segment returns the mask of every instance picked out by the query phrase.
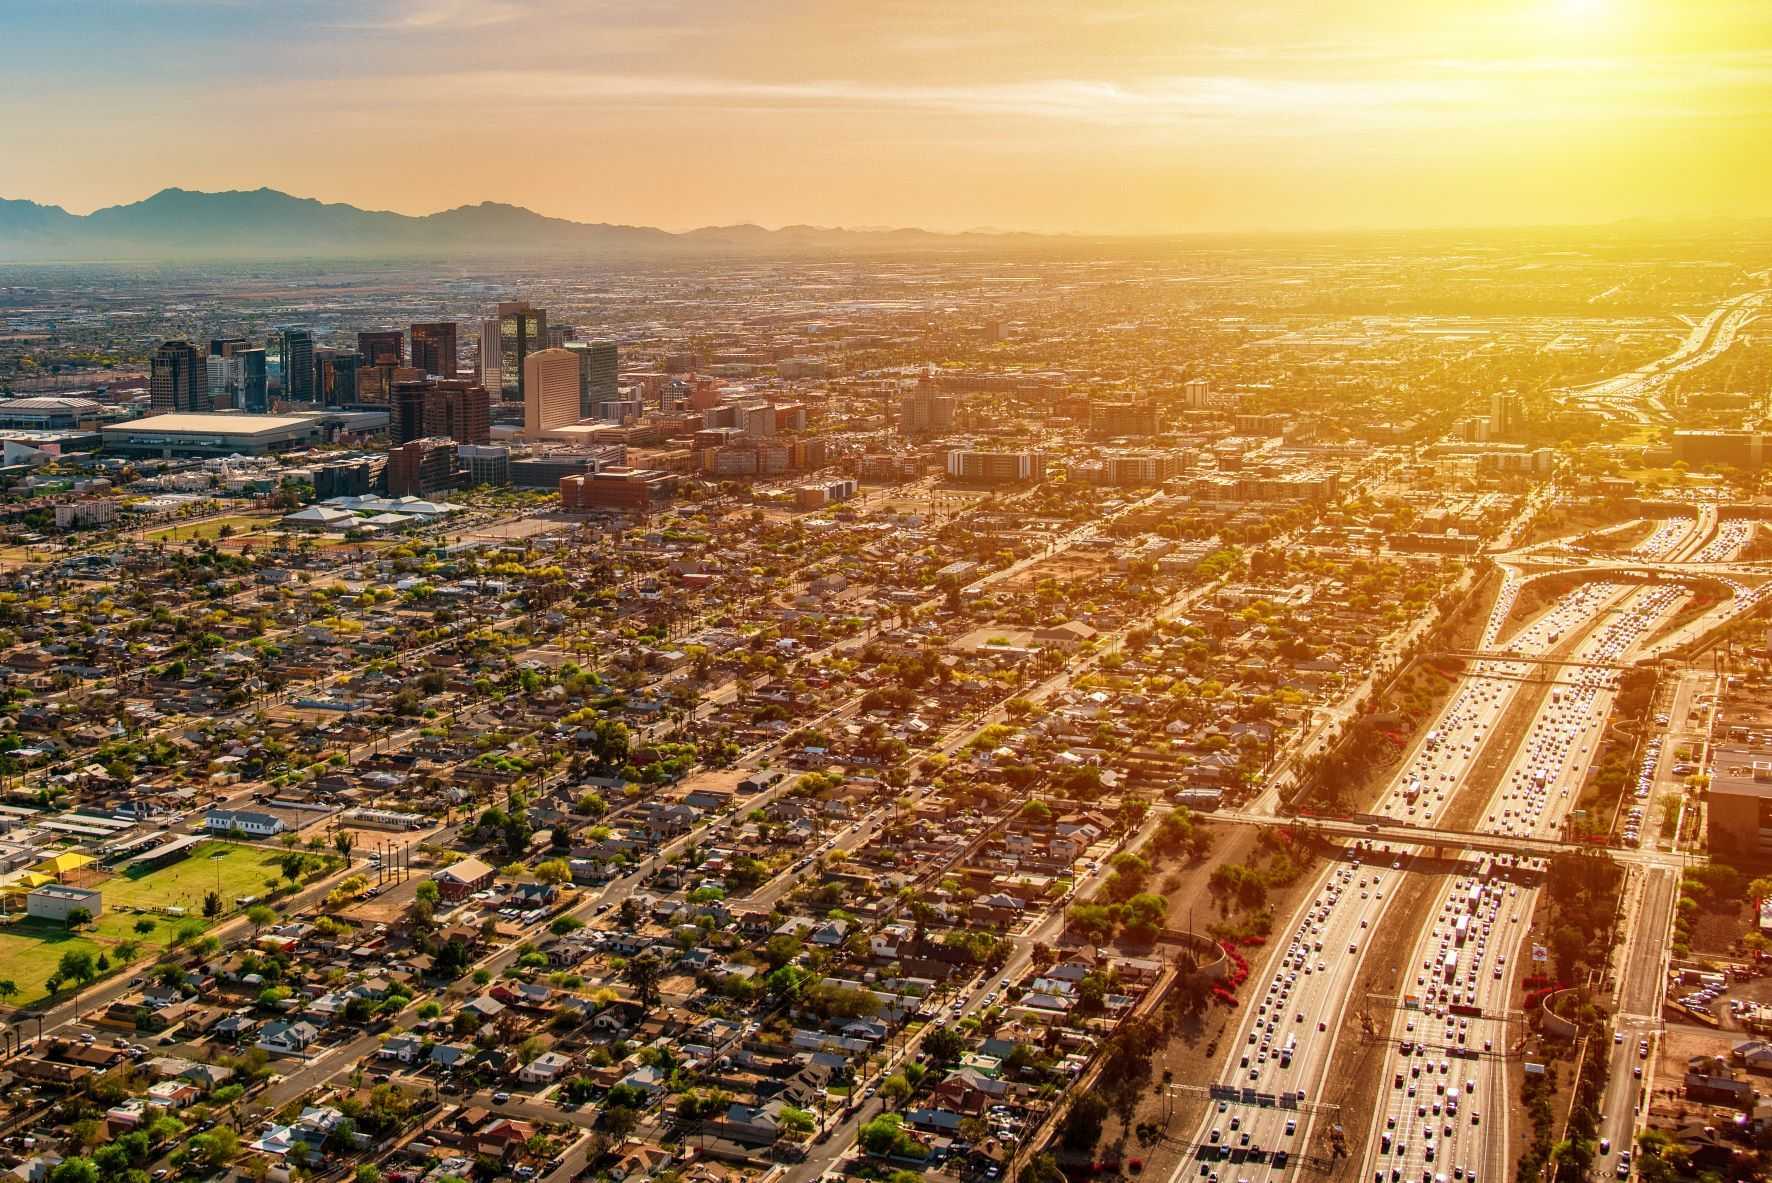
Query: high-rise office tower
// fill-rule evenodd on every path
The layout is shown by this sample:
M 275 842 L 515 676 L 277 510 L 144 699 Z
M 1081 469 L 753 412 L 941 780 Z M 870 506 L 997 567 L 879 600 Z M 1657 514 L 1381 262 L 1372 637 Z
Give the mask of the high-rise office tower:
M 423 381 L 424 375 L 419 370 L 390 364 L 370 365 L 360 359 L 355 376 L 355 399 L 358 403 L 384 405 L 391 404 L 397 384 L 401 382 Z
M 570 342 L 564 347 L 579 357 L 581 368 L 581 418 L 591 417 L 597 404 L 618 400 L 618 351 L 614 342 L 606 341 Z
M 1509 392 L 1501 392 L 1490 396 L 1489 429 L 1492 438 L 1505 438 L 1511 435 L 1522 426 L 1521 401 L 1519 395 Z
M 266 350 L 262 348 L 236 348 L 233 355 L 240 363 L 238 406 L 248 413 L 262 414 L 269 410 L 267 383 L 267 367 Z
M 211 407 L 208 391 L 205 359 L 188 340 L 166 341 L 154 353 L 151 363 L 150 389 L 152 410 L 156 413 L 209 411 Z
M 378 330 L 374 331 L 362 331 L 357 334 L 358 352 L 364 360 L 365 364 L 377 366 L 403 366 L 405 361 L 404 336 L 400 330 Z
M 315 400 L 315 381 L 316 373 L 313 334 L 306 329 L 292 328 L 283 330 L 280 335 L 280 368 L 283 397 L 288 400 L 311 402 Z
M 212 406 L 218 408 L 236 408 L 241 407 L 245 372 L 243 358 L 248 343 L 245 337 L 211 339 L 206 363 L 208 395 Z
M 499 319 L 493 318 L 481 321 L 479 337 L 478 372 L 482 384 L 496 397 L 502 398 L 502 376 L 503 370 Z
M 457 325 L 452 322 L 413 323 L 409 329 L 412 367 L 425 373 L 445 379 L 454 379 L 457 374 Z
M 392 442 L 396 445 L 430 437 L 446 437 L 463 444 L 487 444 L 490 440 L 490 398 L 485 388 L 477 383 L 455 379 L 437 380 L 412 378 L 397 382 L 392 402 L 390 431 Z
M 397 446 L 425 437 L 424 422 L 427 397 L 431 387 L 427 381 L 412 381 L 397 383 L 391 403 L 389 434 L 391 445 Z
M 541 350 L 528 355 L 525 362 L 524 401 L 525 435 L 538 437 L 555 428 L 576 423 L 580 417 L 580 363 L 576 354 L 563 348 Z
M 912 393 L 901 397 L 899 411 L 899 433 L 906 435 L 942 433 L 952 430 L 957 399 L 938 394 L 934 385 L 921 385 Z
M 362 359 L 358 353 L 333 349 L 322 349 L 315 352 L 313 390 L 318 401 L 327 406 L 336 406 L 358 402 L 358 373 Z
M 237 359 L 213 351 L 205 360 L 206 386 L 212 405 L 218 408 L 232 408 L 237 406 L 241 374 L 240 364 Z
M 547 318 L 545 310 L 535 309 L 525 301 L 501 303 L 498 307 L 501 394 L 504 399 L 526 401 L 524 390 L 525 363 L 529 355 L 544 350 L 547 337 Z
M 425 417 L 426 433 L 433 436 L 446 436 L 463 444 L 484 445 L 491 443 L 490 395 L 481 384 L 460 380 L 445 380 L 437 383 L 426 404 Z
M 547 329 L 547 347 L 552 348 L 564 347 L 568 342 L 576 340 L 576 328 L 570 325 L 558 324 L 548 324 Z

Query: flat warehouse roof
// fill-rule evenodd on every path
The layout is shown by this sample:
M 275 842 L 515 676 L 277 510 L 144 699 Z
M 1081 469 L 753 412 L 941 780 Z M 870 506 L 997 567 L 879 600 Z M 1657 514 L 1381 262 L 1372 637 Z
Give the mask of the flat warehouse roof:
M 205 413 L 167 413 L 103 427 L 104 432 L 131 432 L 192 433 L 238 435 L 250 435 L 319 426 L 316 420 L 307 417 Z

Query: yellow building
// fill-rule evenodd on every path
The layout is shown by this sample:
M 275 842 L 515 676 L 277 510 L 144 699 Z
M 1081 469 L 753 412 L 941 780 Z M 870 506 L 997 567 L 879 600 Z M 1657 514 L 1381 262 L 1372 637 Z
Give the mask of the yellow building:
M 563 348 L 550 348 L 529 354 L 524 361 L 523 387 L 525 436 L 538 439 L 553 429 L 576 423 L 581 418 L 580 381 L 580 364 L 577 354 Z

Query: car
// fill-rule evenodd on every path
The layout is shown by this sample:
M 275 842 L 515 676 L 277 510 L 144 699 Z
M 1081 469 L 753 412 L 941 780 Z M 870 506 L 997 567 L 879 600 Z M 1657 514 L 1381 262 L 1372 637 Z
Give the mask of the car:
M 492 1094 L 492 1101 L 496 1104 L 503 1104 L 508 1103 L 511 1099 L 511 1094 L 507 1091 L 497 1091 Z

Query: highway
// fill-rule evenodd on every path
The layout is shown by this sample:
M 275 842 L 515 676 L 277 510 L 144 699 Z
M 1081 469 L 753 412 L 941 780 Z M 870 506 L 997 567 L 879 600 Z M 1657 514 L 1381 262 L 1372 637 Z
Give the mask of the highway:
M 1188 1176 L 1255 1182 L 1286 1177 L 1307 1147 L 1320 1156 L 1329 1150 L 1326 1140 L 1311 1141 L 1322 1084 L 1330 1071 L 1366 944 L 1400 889 L 1411 849 L 1378 849 L 1322 871 L 1290 935 L 1252 979 L 1252 996 L 1217 1084 L 1252 1091 L 1257 1101 L 1214 1097 L 1170 1183 Z M 1531 662 L 1488 659 L 1476 662 L 1383 792 L 1373 814 L 1418 826 L 1437 825 L 1521 689 Z M 1590 757 L 1597 726 L 1590 716 L 1617 675 L 1610 670 L 1570 666 L 1556 676 L 1560 685 L 1544 697 L 1559 730 L 1541 717 L 1518 753 L 1480 829 L 1523 838 L 1553 836 L 1569 801 L 1565 795 L 1577 757 Z M 1679 588 L 1598 584 L 1575 588 L 1508 639 L 1509 650 L 1547 655 L 1568 647 L 1584 629 L 1596 629 L 1575 651 L 1602 660 L 1620 655 L 1650 622 L 1685 598 Z M 1460 1126 L 1446 1120 L 1445 1099 L 1419 1101 L 1390 1074 L 1384 1103 L 1405 1140 L 1372 1130 L 1365 1169 L 1418 1179 L 1428 1160 L 1426 1121 L 1436 1121 L 1434 1161 L 1480 1172 L 1502 1152 L 1481 1150 L 1483 1143 L 1505 1146 L 1505 1126 Z M 1438 1048 L 1496 1046 L 1497 1034 L 1445 1026 L 1450 989 L 1440 945 L 1456 941 L 1453 907 L 1471 908 L 1468 881 L 1455 905 L 1456 883 L 1445 891 L 1413 957 L 1423 965 L 1409 991 L 1428 991 L 1430 974 L 1438 974 L 1433 1020 Z M 1663 522 L 1638 550 L 1649 561 L 1690 555 L 1705 540 L 1697 519 Z M 1473 938 L 1497 959 L 1453 971 L 1458 990 L 1504 1002 L 1511 981 L 1494 977 L 1504 951 L 1484 933 Z M 1501 1072 L 1483 1073 L 1461 1058 L 1460 1088 L 1498 1117 L 1505 1112 Z M 1485 650 L 1496 647 L 1517 600 L 1521 579 L 1507 575 L 1480 642 Z M 1416 1040 L 1415 1025 L 1431 1016 L 1399 1010 L 1393 1038 Z M 1453 1080 L 1450 1053 L 1433 1059 L 1434 1088 L 1444 1091 Z M 1478 909 L 1488 926 L 1517 920 L 1499 921 L 1504 905 L 1500 897 L 1479 899 Z M 1636 600 L 1644 607 L 1595 627 L 1618 603 Z M 1551 759 L 1567 748 L 1557 768 Z
M 1390 1034 L 1400 1054 L 1387 1073 L 1384 1121 L 1369 1136 L 1363 1168 L 1378 1183 L 1446 1179 L 1501 1179 L 1510 1166 L 1506 1056 L 1522 1033 L 1510 1013 L 1522 977 L 1548 968 L 1534 962 L 1534 946 L 1545 938 L 1528 930 L 1539 890 L 1499 875 L 1455 877 L 1440 894 L 1431 922 L 1418 939 L 1410 965 L 1417 1002 L 1397 1009 Z M 1618 675 L 1605 668 L 1562 666 L 1524 742 L 1518 747 L 1480 827 L 1508 834 L 1555 835 L 1578 797 L 1612 708 Z M 1573 591 L 1562 603 L 1596 589 L 1621 607 L 1584 635 L 1573 656 L 1605 664 L 1623 660 L 1686 600 L 1675 587 L 1627 588 L 1601 586 Z M 1663 917 L 1662 932 L 1637 932 L 1621 969 L 1636 1001 L 1659 984 L 1674 869 L 1648 868 L 1646 912 Z M 1719 560 L 1740 548 L 1746 534 L 1715 528 L 1715 516 L 1703 512 L 1695 519 L 1675 519 L 1656 530 L 1640 549 L 1647 557 L 1663 551 L 1699 562 Z
M 1673 352 L 1632 371 L 1564 392 L 1568 399 L 1610 416 L 1623 416 L 1645 424 L 1669 419 L 1659 396 L 1671 378 L 1710 362 L 1732 347 L 1742 328 L 1756 318 L 1763 303 L 1772 292 L 1761 290 L 1738 295 L 1722 303 L 1699 322 Z
M 1284 1178 L 1307 1145 L 1317 1116 L 1312 1109 L 1332 1062 L 1361 966 L 1361 952 L 1403 881 L 1404 850 L 1386 851 L 1380 846 L 1371 863 L 1333 864 L 1321 872 L 1286 944 L 1277 944 L 1263 972 L 1252 975 L 1251 1008 L 1241 1018 L 1229 1060 L 1216 1083 L 1274 1097 L 1282 1103 L 1271 1106 L 1214 1098 L 1171 1182 L 1186 1174 L 1211 1180 Z M 1525 662 L 1484 661 L 1476 663 L 1383 793 L 1374 814 L 1401 822 L 1433 826 L 1443 817 L 1459 784 L 1474 768 L 1483 745 L 1522 688 Z M 1527 652 L 1553 650 L 1569 632 L 1617 598 L 1619 592 L 1583 586 L 1522 628 L 1509 645 Z M 1486 649 L 1496 644 L 1517 600 L 1518 580 L 1504 580 L 1481 641 Z M 1689 538 L 1692 522 L 1657 529 L 1645 545 L 1651 555 L 1670 552 Z M 1306 1107 L 1300 1112 L 1285 1105 L 1286 1095 Z

